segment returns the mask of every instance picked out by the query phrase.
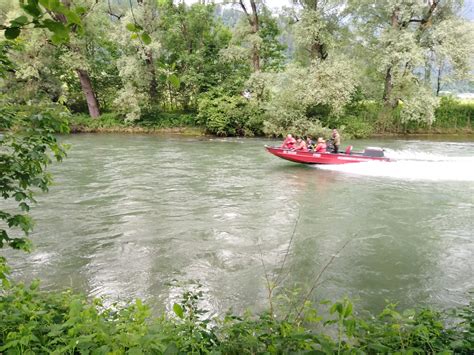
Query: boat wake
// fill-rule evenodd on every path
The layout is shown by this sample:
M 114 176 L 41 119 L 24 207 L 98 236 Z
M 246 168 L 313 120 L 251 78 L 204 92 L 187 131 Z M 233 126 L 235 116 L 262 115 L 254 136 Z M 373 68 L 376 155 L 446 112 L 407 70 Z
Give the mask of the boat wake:
M 409 150 L 397 150 L 385 149 L 385 155 L 396 161 L 390 162 L 383 162 L 373 161 L 354 164 L 334 165 L 320 165 L 316 167 L 323 170 L 339 171 L 351 174 L 378 177 L 387 177 L 397 179 L 419 180 L 440 181 L 474 181 L 474 156 L 453 156 Z

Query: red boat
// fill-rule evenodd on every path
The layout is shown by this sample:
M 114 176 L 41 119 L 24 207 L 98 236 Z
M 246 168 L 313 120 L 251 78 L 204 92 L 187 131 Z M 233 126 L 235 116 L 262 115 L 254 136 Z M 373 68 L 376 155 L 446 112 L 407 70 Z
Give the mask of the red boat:
M 328 152 L 322 153 L 317 153 L 313 151 L 300 151 L 278 147 L 265 146 L 268 152 L 280 158 L 299 163 L 310 164 L 340 164 L 355 163 L 373 161 L 391 161 L 390 159 L 384 156 L 384 150 L 381 148 L 375 148 L 373 147 L 367 148 L 362 152 L 352 152 L 352 146 L 348 146 L 344 153 L 332 153 Z

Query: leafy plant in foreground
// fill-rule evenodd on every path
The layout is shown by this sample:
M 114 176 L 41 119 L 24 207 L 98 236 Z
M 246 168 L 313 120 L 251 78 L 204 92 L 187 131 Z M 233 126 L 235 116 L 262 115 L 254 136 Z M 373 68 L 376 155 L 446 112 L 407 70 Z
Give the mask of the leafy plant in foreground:
M 46 192 L 51 182 L 51 177 L 45 168 L 52 162 L 51 157 L 59 161 L 65 157 L 65 146 L 59 143 L 55 136 L 56 132 L 67 132 L 67 122 L 64 116 L 56 115 L 49 111 L 35 114 L 24 117 L 14 115 L 7 107 L 1 107 L 0 112 L 0 129 L 5 132 L 0 138 L 0 193 L 3 200 L 12 199 L 16 201 L 18 210 L 1 208 L 0 213 L 0 219 L 9 229 L 13 228 L 21 232 L 13 233 L 4 226 L 0 224 L 0 248 L 7 245 L 15 249 L 30 250 L 31 244 L 27 238 L 33 227 L 32 221 L 28 214 L 31 204 L 35 202 L 34 193 L 35 188 Z M 6 283 L 5 268 L 0 266 L 0 279 Z

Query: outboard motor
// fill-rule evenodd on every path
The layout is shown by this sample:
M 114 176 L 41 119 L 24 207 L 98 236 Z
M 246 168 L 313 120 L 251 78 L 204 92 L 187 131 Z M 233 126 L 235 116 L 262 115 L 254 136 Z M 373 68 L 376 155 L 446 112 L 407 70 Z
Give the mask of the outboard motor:
M 376 147 L 366 147 L 368 148 L 364 149 L 363 154 L 364 156 L 375 157 L 384 157 L 384 151 L 382 148 Z

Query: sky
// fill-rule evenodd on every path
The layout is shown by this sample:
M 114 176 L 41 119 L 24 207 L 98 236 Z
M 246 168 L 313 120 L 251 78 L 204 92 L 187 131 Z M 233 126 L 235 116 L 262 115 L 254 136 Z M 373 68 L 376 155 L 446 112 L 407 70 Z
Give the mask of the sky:
M 268 7 L 277 7 L 288 6 L 291 2 L 291 0 L 266 0 L 265 3 Z M 186 4 L 190 4 L 198 1 L 196 0 L 185 0 Z M 221 3 L 224 1 L 222 0 L 215 0 L 215 3 Z M 244 4 L 247 4 L 248 2 L 249 1 L 244 1 Z

